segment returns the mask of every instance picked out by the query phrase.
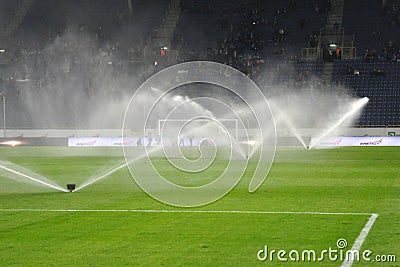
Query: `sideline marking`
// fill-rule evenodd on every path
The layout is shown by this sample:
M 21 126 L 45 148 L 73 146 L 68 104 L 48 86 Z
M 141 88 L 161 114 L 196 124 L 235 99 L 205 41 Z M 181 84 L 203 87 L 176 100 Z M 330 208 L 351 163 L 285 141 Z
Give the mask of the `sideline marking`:
M 102 209 L 47 209 L 0 209 L 0 212 L 120 212 L 143 213 L 223 213 L 246 214 L 288 214 L 311 215 L 352 215 L 367 216 L 371 216 L 370 220 L 374 216 L 378 217 L 378 214 L 372 213 L 341 212 L 303 212 L 281 211 L 257 211 L 235 210 L 146 210 L 124 209 L 108 209 L 110 210 Z
M 373 213 L 367 222 L 352 246 L 351 250 L 355 250 L 359 251 L 362 245 L 370 231 L 374 223 L 378 216 L 378 214 Z M 342 263 L 341 267 L 351 267 L 354 261 L 353 257 L 349 258 L 351 259 L 347 259 Z

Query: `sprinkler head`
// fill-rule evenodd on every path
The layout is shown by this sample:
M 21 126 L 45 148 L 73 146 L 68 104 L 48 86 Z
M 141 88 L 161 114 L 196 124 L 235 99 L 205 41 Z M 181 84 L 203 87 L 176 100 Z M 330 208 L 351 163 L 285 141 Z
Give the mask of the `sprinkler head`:
M 308 145 L 306 148 L 308 151 L 310 149 Z
M 247 155 L 245 155 L 246 160 L 249 160 L 249 156 Z
M 67 190 L 69 190 L 69 192 L 73 192 L 75 190 L 76 186 L 76 184 L 67 184 Z

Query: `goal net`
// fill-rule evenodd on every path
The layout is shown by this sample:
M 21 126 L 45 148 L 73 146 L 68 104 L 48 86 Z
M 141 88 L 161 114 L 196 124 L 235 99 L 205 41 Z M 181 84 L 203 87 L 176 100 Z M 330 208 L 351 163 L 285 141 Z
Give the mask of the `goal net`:
M 238 140 L 238 120 L 236 119 L 196 119 L 191 120 L 177 119 L 159 119 L 158 122 L 158 132 L 159 136 L 177 136 L 179 133 L 185 136 L 190 137 L 206 138 L 211 137 L 215 134 L 216 127 L 219 127 L 219 132 L 228 132 L 232 138 Z M 214 133 L 210 132 L 213 131 Z

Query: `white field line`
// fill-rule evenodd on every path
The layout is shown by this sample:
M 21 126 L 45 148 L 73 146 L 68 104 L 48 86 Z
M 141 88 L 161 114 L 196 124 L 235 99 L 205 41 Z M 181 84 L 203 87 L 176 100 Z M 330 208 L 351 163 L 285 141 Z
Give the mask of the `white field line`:
M 373 216 L 378 214 L 367 213 L 345 212 L 307 212 L 277 211 L 257 211 L 235 210 L 146 210 L 124 209 L 0 209 L 0 212 L 105 212 L 114 212 L 147 213 L 215 213 L 238 214 L 283 214 L 306 215 L 342 215 L 365 216 Z
M 359 235 L 355 241 L 351 249 L 351 250 L 356 251 L 354 250 L 359 251 L 362 246 L 362 245 L 370 231 L 374 223 L 378 216 L 378 214 L 372 214 L 368 221 L 364 227 L 361 231 Z M 342 263 L 341 267 L 349 267 L 353 265 L 354 259 L 353 257 L 350 257 L 350 259 L 344 259 L 346 260 Z

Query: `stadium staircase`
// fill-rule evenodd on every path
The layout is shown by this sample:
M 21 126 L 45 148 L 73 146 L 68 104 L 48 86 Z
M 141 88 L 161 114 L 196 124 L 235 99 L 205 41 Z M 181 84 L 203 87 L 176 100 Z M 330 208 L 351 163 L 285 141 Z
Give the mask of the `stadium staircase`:
M 0 48 L 6 50 L 0 53 L 0 64 L 6 64 L 10 63 L 12 56 L 13 52 L 12 48 L 11 41 L 13 35 L 18 29 L 34 1 L 35 0 L 20 0 L 16 5 L 11 13 L 10 17 L 7 23 L 5 24 L 0 32 L 0 44 L 3 46 Z
M 339 44 L 339 40 L 343 39 L 342 17 L 343 15 L 344 0 L 332 0 L 325 27 L 321 30 L 320 39 L 320 46 L 325 44 L 331 41 L 334 41 Z M 323 74 L 323 80 L 325 84 L 331 85 L 334 68 L 334 63 L 328 61 L 324 63 Z
M 329 11 L 325 28 L 334 31 L 336 27 L 337 27 L 341 28 L 342 24 L 342 20 L 344 4 L 344 0 L 332 0 L 331 3 L 330 11 Z
M 176 26 L 180 16 L 181 11 L 180 6 L 181 0 L 171 0 L 166 12 L 163 20 L 160 25 L 158 30 L 153 33 L 148 39 L 145 46 L 144 50 L 145 56 L 158 49 L 162 47 L 166 47 L 169 49 L 171 48 L 171 44 Z M 177 51 L 169 50 L 168 55 L 169 60 L 173 62 L 177 59 Z

